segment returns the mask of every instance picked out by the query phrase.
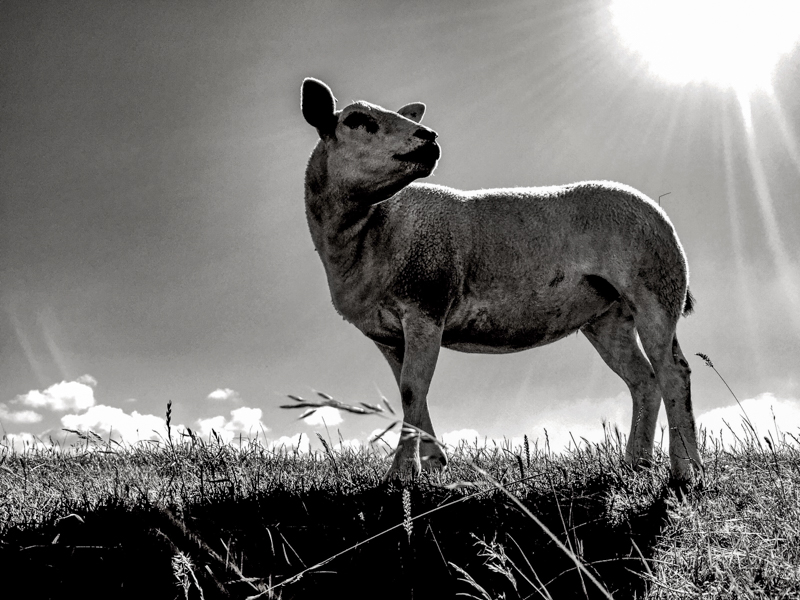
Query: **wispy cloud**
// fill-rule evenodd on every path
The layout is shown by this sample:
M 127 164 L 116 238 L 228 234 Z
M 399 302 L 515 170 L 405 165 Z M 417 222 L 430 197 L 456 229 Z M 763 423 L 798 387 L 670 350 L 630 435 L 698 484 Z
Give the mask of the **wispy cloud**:
M 94 377 L 88 374 L 86 374 L 77 378 L 76 381 L 83 384 L 88 385 L 92 387 L 97 387 L 98 381 Z
M 207 399 L 217 401 L 237 401 L 241 400 L 239 393 L 232 389 L 228 388 L 220 388 L 215 390 L 208 394 Z
M 197 431 L 203 437 L 210 436 L 213 429 L 224 441 L 230 441 L 240 434 L 250 437 L 254 437 L 261 433 L 270 430 L 262 421 L 263 410 L 257 408 L 243 407 L 230 411 L 230 419 L 221 415 L 197 421 Z
M 25 394 L 18 395 L 12 402 L 33 408 L 40 408 L 62 412 L 70 410 L 85 410 L 95 405 L 94 390 L 92 386 L 97 384 L 96 380 L 87 374 L 74 381 L 63 381 L 49 387 L 42 391 L 32 390 Z M 90 380 L 93 384 L 89 385 Z

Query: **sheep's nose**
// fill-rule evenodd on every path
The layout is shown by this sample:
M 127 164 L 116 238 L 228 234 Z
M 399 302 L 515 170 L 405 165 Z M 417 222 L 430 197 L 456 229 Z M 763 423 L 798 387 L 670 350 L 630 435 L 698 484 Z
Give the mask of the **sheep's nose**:
M 437 134 L 435 131 L 425 128 L 420 128 L 415 131 L 414 136 L 427 141 L 433 141 L 437 138 Z

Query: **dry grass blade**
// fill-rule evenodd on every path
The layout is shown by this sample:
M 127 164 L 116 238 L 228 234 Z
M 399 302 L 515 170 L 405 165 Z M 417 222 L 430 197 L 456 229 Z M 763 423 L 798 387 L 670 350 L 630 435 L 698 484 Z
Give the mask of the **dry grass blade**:
M 449 566 L 456 570 L 462 576 L 458 579 L 468 584 L 481 593 L 484 600 L 493 600 L 491 596 L 482 586 L 480 586 L 470 574 L 453 562 L 448 562 Z M 476 596 L 464 593 L 460 593 L 456 595 L 477 598 Z
M 301 420 L 306 418 L 310 416 L 315 413 L 319 409 L 315 408 L 311 408 L 313 409 L 309 409 L 299 416 L 297 420 Z
M 323 400 L 317 401 L 306 400 L 301 397 L 289 394 L 288 397 L 296 402 L 296 404 L 286 405 L 280 405 L 280 408 L 288 409 L 301 408 L 314 408 L 331 407 L 348 412 L 359 414 L 371 414 L 383 412 L 381 408 L 363 403 L 367 408 L 342 402 L 323 392 L 316 392 Z
M 381 395 L 381 399 L 384 404 L 388 410 L 392 415 L 396 415 L 395 411 L 389 402 L 388 399 Z
M 311 402 L 298 402 L 300 403 L 289 405 L 279 405 L 280 408 L 287 409 L 308 408 L 312 408 L 316 409 L 324 406 L 323 404 Z
M 316 434 L 332 464 L 335 473 L 337 477 L 341 477 L 341 474 L 339 470 L 338 464 L 334 455 L 327 441 L 323 437 L 320 433 Z
M 384 437 L 384 435 L 394 428 L 394 427 L 398 425 L 399 421 L 394 421 L 382 431 L 377 435 L 371 438 L 370 443 L 375 444 Z

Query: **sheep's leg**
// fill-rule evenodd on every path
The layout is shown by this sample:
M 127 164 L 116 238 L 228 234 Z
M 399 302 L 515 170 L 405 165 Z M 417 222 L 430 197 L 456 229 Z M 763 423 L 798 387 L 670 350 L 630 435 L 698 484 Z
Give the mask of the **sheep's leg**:
M 419 318 L 409 318 L 404 320 L 404 331 L 405 343 L 402 349 L 378 345 L 393 370 L 400 391 L 405 422 L 435 438 L 435 435 L 427 405 L 427 395 L 439 353 L 442 331 L 441 327 L 428 320 Z M 392 465 L 386 478 L 398 477 L 406 480 L 414 477 L 423 468 L 429 470 L 445 467 L 447 460 L 445 454 L 435 442 L 423 439 L 418 435 L 402 435 Z
M 702 471 L 702 464 L 697 445 L 696 426 L 692 408 L 690 384 L 690 376 L 691 370 L 680 348 L 675 332 L 677 317 L 672 318 L 653 301 L 649 306 L 637 305 L 636 326 L 645 352 L 655 372 L 658 383 L 663 395 L 670 433 L 669 449 L 672 479 L 682 483 L 691 481 L 694 470 Z
M 607 364 L 627 385 L 631 394 L 633 405 L 631 427 L 626 449 L 626 461 L 634 467 L 649 464 L 651 459 L 658 412 L 660 407 L 661 393 L 652 367 L 637 345 L 634 321 L 630 309 L 622 302 L 616 302 L 606 313 L 581 330 Z

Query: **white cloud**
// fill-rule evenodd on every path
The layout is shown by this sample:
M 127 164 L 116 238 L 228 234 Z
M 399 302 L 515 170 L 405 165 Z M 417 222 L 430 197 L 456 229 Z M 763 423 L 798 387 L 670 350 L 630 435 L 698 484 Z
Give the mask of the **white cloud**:
M 209 418 L 197 420 L 197 433 L 204 437 L 210 435 L 212 430 L 219 432 L 223 431 L 227 422 L 226 418 L 221 415 Z
M 343 422 L 343 419 L 339 410 L 333 407 L 327 406 L 319 408 L 313 413 L 303 419 L 306 424 L 315 427 L 334 426 Z
M 400 438 L 399 427 L 395 427 L 395 428 L 385 433 L 375 445 L 377 448 L 387 448 L 387 446 L 393 450 L 396 448 Z M 369 434 L 368 439 L 370 442 L 385 429 L 383 428 L 379 429 L 375 429 Z
M 62 426 L 69 429 L 84 431 L 91 430 L 106 439 L 111 433 L 111 438 L 120 441 L 131 443 L 141 440 L 154 439 L 164 439 L 167 435 L 166 422 L 162 417 L 148 414 L 141 414 L 134 410 L 130 415 L 119 408 L 105 405 L 97 405 L 89 408 L 85 413 L 64 415 L 61 419 Z
M 297 450 L 301 453 L 310 453 L 310 440 L 308 436 L 301 433 L 299 433 L 292 436 L 283 436 L 269 443 L 268 448 L 274 451 L 283 451 L 292 452 Z
M 0 440 L 0 447 L 7 447 L 12 448 L 18 452 L 24 452 L 26 448 L 46 448 L 50 445 L 44 442 L 43 442 L 31 433 L 25 432 L 20 433 L 7 433 Z
M 444 433 L 440 438 L 444 444 L 451 446 L 458 446 L 462 440 L 463 441 L 470 445 L 474 444 L 477 439 L 478 446 L 483 445 L 484 437 L 480 435 L 478 431 L 474 429 L 462 429 Z
M 538 439 L 538 448 L 544 448 L 548 440 L 551 451 L 560 453 L 575 442 L 582 445 L 584 439 L 593 443 L 598 443 L 604 440 L 603 422 L 612 432 L 615 425 L 619 428 L 623 435 L 628 436 L 632 404 L 629 393 L 625 392 L 614 397 L 599 399 L 583 399 L 537 413 L 528 434 L 529 440 L 532 446 Z M 517 437 L 512 442 L 517 444 Z M 663 424 L 659 422 L 659 427 Z
M 91 386 L 79 381 L 63 381 L 49 387 L 43 391 L 32 390 L 15 398 L 13 402 L 34 408 L 44 408 L 55 411 L 80 410 L 85 410 L 95 405 L 94 391 Z M 83 376 L 84 381 L 87 376 Z
M 538 448 L 543 449 L 548 439 L 551 451 L 560 453 L 575 442 L 582 445 L 584 439 L 590 442 L 602 442 L 605 434 L 603 427 L 604 421 L 608 430 L 613 432 L 615 424 L 620 429 L 623 435 L 627 435 L 630 421 L 631 399 L 626 392 L 614 397 L 599 399 L 584 399 L 562 405 L 541 409 L 528 415 L 520 425 L 527 433 L 531 447 L 538 442 Z M 492 438 L 479 430 L 466 428 L 443 433 L 439 438 L 452 449 L 462 442 L 472 446 L 485 447 L 506 447 L 510 449 L 521 447 L 523 443 L 523 436 Z
M 213 429 L 224 441 L 228 442 L 239 436 L 254 437 L 263 432 L 269 431 L 261 419 L 263 414 L 262 410 L 257 408 L 241 407 L 230 412 L 231 418 L 229 419 L 221 415 L 205 419 L 198 419 L 197 424 L 198 433 L 203 437 L 209 437 Z
M 231 425 L 240 431 L 248 431 L 256 429 L 261 429 L 268 430 L 263 425 L 261 420 L 263 413 L 261 409 L 257 408 L 242 407 L 231 411 Z
M 98 383 L 96 379 L 92 375 L 86 374 L 77 378 L 76 381 L 83 384 L 88 385 L 92 387 L 96 387 Z
M 346 449 L 356 451 L 362 448 L 363 444 L 360 440 L 356 439 L 345 439 L 347 440 L 342 440 L 334 446 L 334 450 L 340 451 Z
M 606 422 L 606 431 L 612 434 L 616 425 L 624 438 L 629 434 L 631 407 L 630 395 L 622 393 L 615 397 L 596 400 L 587 399 L 539 412 L 532 420 L 533 426 L 528 425 L 529 443 L 543 449 L 548 439 L 550 448 L 553 452 L 561 452 L 575 441 L 582 445 L 584 439 L 592 443 L 602 442 L 605 435 L 602 422 Z M 771 432 L 774 437 L 776 424 L 780 431 L 800 437 L 800 400 L 776 398 L 772 393 L 765 393 L 741 403 L 760 437 Z M 744 435 L 742 410 L 735 404 L 719 408 L 697 415 L 698 425 L 717 437 L 722 433 L 723 442 L 733 442 L 733 436 L 725 421 L 741 439 Z M 477 437 L 478 445 L 521 446 L 523 441 L 521 436 L 508 439 L 492 439 L 473 429 L 463 429 L 442 434 L 441 438 L 448 446 L 455 446 L 462 440 L 473 445 Z M 656 444 L 660 439 L 663 428 L 663 442 L 666 450 L 668 435 L 666 416 L 662 405 L 656 431 Z
M 12 423 L 34 423 L 39 422 L 43 419 L 42 415 L 31 410 L 17 411 L 9 411 L 5 404 L 0 403 L 0 421 L 6 421 Z
M 228 388 L 220 388 L 215 390 L 208 394 L 207 399 L 217 401 L 237 401 L 241 400 L 239 393 L 232 389 Z
M 743 409 L 759 436 L 764 436 L 771 432 L 774 436 L 776 432 L 776 424 L 780 432 L 791 433 L 796 436 L 800 433 L 800 400 L 794 399 L 778 399 L 771 393 L 762 393 L 755 397 L 741 402 L 742 408 L 735 404 L 710 410 L 698 416 L 698 426 L 704 427 L 711 436 L 719 437 L 721 432 L 723 441 L 733 442 L 733 432 L 741 439 L 745 434 Z

